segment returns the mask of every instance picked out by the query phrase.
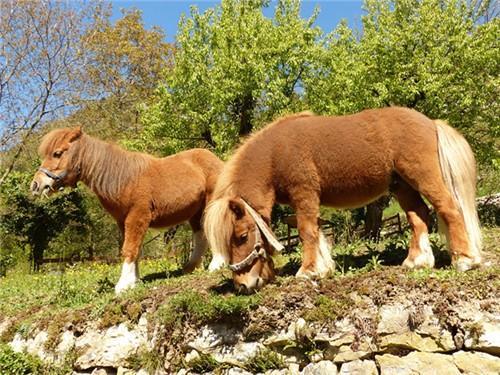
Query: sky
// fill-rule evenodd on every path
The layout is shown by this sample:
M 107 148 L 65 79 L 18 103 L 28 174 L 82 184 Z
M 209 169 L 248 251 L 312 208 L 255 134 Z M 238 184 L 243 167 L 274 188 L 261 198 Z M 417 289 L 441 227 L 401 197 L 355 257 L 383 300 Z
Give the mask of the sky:
M 112 0 L 113 8 L 113 19 L 117 19 L 121 17 L 120 8 L 131 8 L 135 7 L 143 12 L 143 17 L 146 27 L 159 26 L 165 31 L 167 41 L 174 42 L 178 21 L 182 13 L 189 15 L 190 6 L 195 5 L 202 11 L 215 6 L 221 1 L 201 0 L 203 1 L 189 0 Z M 362 6 L 362 0 L 302 0 L 301 14 L 305 19 L 311 16 L 316 6 L 320 7 L 320 12 L 315 24 L 319 26 L 326 32 L 332 31 L 342 18 L 347 20 L 351 28 L 360 28 L 361 24 Z M 271 17 L 274 11 L 274 2 L 271 2 L 271 6 L 263 12 L 268 16 Z

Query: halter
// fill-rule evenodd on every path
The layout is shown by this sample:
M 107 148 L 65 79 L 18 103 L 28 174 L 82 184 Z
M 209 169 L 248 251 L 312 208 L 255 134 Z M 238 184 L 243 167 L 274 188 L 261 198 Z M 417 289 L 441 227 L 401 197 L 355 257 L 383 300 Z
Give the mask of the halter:
M 267 257 L 267 254 L 265 250 L 262 246 L 262 239 L 259 228 L 256 224 L 254 229 L 255 233 L 256 240 L 255 242 L 253 251 L 243 260 L 237 263 L 228 265 L 231 271 L 235 272 L 239 272 L 245 268 L 251 265 L 256 259 L 261 258 L 266 261 Z
M 262 246 L 262 241 L 261 230 L 270 245 L 278 251 L 283 250 L 283 246 L 276 238 L 267 224 L 262 218 L 246 201 L 242 199 L 246 209 L 255 222 L 255 243 L 253 251 L 243 260 L 235 264 L 230 264 L 229 267 L 233 272 L 238 272 L 252 264 L 256 259 L 260 258 L 267 261 L 268 256 L 265 249 Z
M 59 174 L 56 174 L 52 172 L 45 168 L 41 167 L 38 170 L 43 173 L 50 178 L 51 178 L 56 181 L 60 181 L 68 175 L 67 171 L 64 171 Z

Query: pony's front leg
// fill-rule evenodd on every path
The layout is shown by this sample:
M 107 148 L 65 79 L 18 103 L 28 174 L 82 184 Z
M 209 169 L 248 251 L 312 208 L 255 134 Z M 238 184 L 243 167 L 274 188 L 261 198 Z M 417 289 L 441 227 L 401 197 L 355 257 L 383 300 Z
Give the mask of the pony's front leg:
M 312 214 L 304 214 L 297 210 L 297 220 L 299 235 L 303 245 L 303 254 L 301 267 L 296 275 L 297 277 L 314 278 L 323 278 L 328 276 L 334 271 L 335 265 L 331 257 L 329 246 L 325 237 L 318 227 L 318 216 L 316 213 Z
M 120 278 L 115 287 L 116 295 L 127 289 L 134 287 L 139 277 L 138 260 L 140 248 L 144 237 L 150 223 L 150 212 L 143 210 L 135 210 L 130 212 L 125 221 L 124 230 L 124 240 L 122 248 L 122 254 L 124 261 Z

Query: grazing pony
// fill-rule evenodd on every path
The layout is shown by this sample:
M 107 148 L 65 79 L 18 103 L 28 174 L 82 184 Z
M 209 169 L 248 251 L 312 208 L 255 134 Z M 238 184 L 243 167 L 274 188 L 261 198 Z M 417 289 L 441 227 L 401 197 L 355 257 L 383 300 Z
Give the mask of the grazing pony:
M 184 271 L 189 272 L 199 265 L 208 245 L 201 226 L 202 213 L 210 197 L 217 179 L 223 167 L 222 161 L 209 151 L 202 149 L 194 149 L 163 158 L 156 158 L 145 154 L 127 151 L 83 133 L 79 128 L 65 128 L 52 131 L 44 137 L 39 148 L 39 153 L 43 160 L 31 184 L 32 194 L 49 194 L 65 186 L 75 187 L 78 181 L 85 183 L 98 197 L 102 205 L 115 219 L 124 238 L 122 252 L 124 260 L 121 276 L 115 288 L 117 293 L 134 286 L 138 278 L 138 259 L 141 245 L 148 227 L 169 227 L 188 220 L 193 232 L 193 250 Z
M 368 110 L 348 116 L 316 116 L 309 113 L 301 113 L 279 119 L 255 134 L 242 145 L 226 165 L 216 185 L 212 200 L 205 212 L 204 229 L 217 263 L 229 263 L 236 286 L 240 289 L 250 291 L 263 285 L 274 277 L 271 255 L 282 247 L 269 228 L 272 207 L 276 203 L 289 203 L 296 212 L 300 238 L 303 244 L 302 264 L 296 276 L 313 277 L 325 277 L 335 268 L 326 241 L 317 224 L 320 204 L 341 208 L 351 208 L 364 206 L 390 191 L 394 194 L 407 216 L 412 232 L 412 237 L 408 255 L 404 262 L 407 267 L 434 267 L 434 259 L 428 237 L 429 210 L 422 197 L 431 203 L 447 228 L 446 234 L 453 263 L 460 270 L 467 270 L 480 264 L 481 235 L 475 204 L 475 190 L 476 174 L 474 156 L 465 139 L 455 130 L 441 121 L 433 121 L 417 111 L 405 108 L 392 107 Z

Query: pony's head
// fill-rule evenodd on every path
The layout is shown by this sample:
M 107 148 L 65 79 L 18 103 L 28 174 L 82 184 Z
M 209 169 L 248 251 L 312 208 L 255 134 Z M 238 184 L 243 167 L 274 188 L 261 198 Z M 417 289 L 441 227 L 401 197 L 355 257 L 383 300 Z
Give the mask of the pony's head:
M 80 127 L 75 128 L 67 128 L 54 130 L 44 136 L 38 150 L 42 161 L 41 165 L 35 174 L 30 188 L 34 195 L 49 195 L 58 190 L 66 186 L 75 187 L 79 177 L 79 168 L 73 165 L 72 161 L 77 141 L 81 138 L 82 134 Z
M 221 198 L 213 201 L 206 209 L 204 221 L 204 228 L 214 256 L 224 259 L 233 273 L 233 280 L 237 289 L 241 292 L 251 292 L 261 287 L 274 279 L 275 274 L 272 256 L 275 250 L 281 250 L 282 246 L 274 236 L 266 221 L 248 204 L 240 197 L 234 198 Z

